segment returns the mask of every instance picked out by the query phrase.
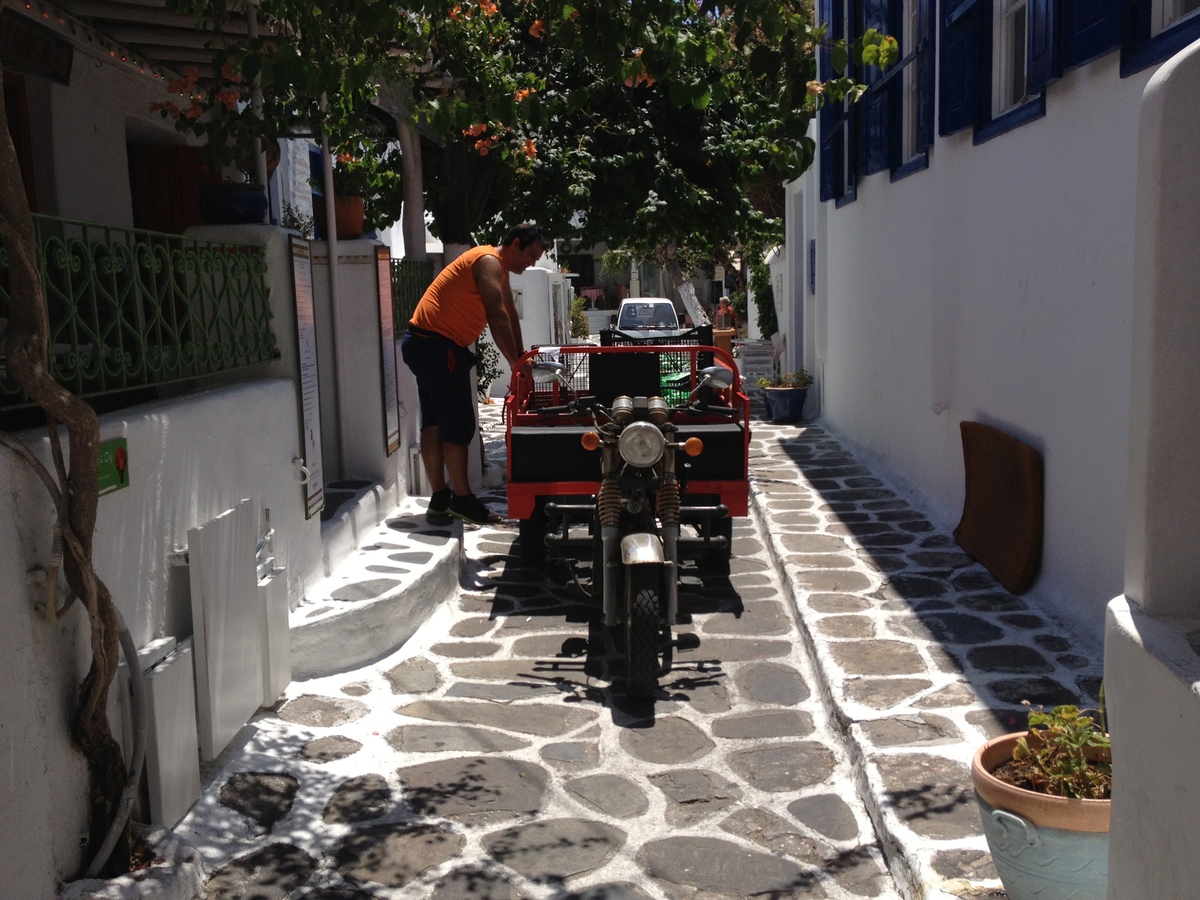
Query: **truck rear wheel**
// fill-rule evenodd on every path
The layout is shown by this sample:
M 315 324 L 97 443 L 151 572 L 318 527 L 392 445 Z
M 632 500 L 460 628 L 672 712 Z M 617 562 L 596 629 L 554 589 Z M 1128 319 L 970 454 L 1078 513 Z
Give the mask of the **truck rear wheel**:
M 544 500 L 538 500 L 531 516 L 527 519 L 520 520 L 519 525 L 520 563 L 526 566 L 540 566 L 546 562 L 547 550 L 545 541 L 548 531 L 548 521 L 546 516 Z
M 716 538 L 724 537 L 726 546 L 720 549 L 714 548 L 707 551 L 705 555 L 705 562 L 708 567 L 728 575 L 732 553 L 732 533 L 733 521 L 731 517 L 718 519 L 714 518 L 711 522 L 711 537 Z

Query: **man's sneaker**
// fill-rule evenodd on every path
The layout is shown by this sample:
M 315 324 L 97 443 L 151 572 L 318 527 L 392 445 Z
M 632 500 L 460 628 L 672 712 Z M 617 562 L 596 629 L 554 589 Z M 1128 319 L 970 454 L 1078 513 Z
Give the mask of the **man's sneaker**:
M 453 521 L 449 509 L 452 492 L 449 487 L 433 492 L 429 501 L 426 514 L 427 525 L 448 525 Z
M 454 495 L 450 498 L 448 511 L 449 515 L 474 524 L 493 524 L 501 521 L 499 516 L 493 514 L 473 493 L 465 496 Z

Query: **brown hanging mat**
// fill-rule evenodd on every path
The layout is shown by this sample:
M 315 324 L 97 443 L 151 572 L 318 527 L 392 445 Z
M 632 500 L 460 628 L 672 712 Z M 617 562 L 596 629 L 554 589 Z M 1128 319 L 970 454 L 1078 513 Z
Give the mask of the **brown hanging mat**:
M 965 494 L 962 518 L 953 534 L 959 545 L 984 566 L 1010 593 L 1021 594 L 1031 587 L 1039 571 L 1042 550 L 1044 502 L 1042 457 L 1038 451 L 996 428 L 976 422 L 960 422 L 965 468 Z

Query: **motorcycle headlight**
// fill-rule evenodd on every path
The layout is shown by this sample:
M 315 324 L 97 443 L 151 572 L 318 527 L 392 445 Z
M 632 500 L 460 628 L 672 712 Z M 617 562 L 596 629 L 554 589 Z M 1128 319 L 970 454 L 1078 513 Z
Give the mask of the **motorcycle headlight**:
M 666 442 L 665 438 L 659 428 L 649 422 L 633 422 L 622 431 L 618 443 L 618 447 L 621 457 L 630 465 L 643 468 L 653 466 L 662 458 Z

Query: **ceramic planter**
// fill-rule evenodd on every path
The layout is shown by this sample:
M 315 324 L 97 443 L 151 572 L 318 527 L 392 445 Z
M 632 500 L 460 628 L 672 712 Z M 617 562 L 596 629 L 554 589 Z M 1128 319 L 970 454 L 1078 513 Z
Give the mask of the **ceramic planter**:
M 809 388 L 769 387 L 762 389 L 768 418 L 775 423 L 795 424 L 800 421 Z
M 349 240 L 362 237 L 364 224 L 364 199 L 360 197 L 344 196 L 335 196 L 334 212 L 336 235 L 339 240 Z M 324 198 L 318 197 L 314 199 L 314 213 L 319 226 L 323 229 L 326 223 Z
M 260 185 L 249 183 L 201 183 L 199 187 L 199 204 L 201 216 L 206 224 L 214 225 L 227 224 L 260 224 L 264 222 L 267 211 L 267 199 L 265 191 Z
M 988 846 L 1010 900 L 1106 900 L 1110 810 L 1111 801 L 1070 799 L 1024 790 L 997 779 L 990 773 L 1009 759 L 1017 740 L 1027 732 L 1016 732 L 987 741 L 975 754 L 971 770 Z

